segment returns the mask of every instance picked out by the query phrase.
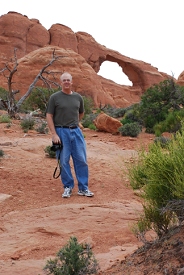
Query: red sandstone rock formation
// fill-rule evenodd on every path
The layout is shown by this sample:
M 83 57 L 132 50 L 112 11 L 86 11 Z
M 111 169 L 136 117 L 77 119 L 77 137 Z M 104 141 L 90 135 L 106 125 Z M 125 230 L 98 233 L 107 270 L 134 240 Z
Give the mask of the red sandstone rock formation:
M 56 49 L 57 55 L 64 55 L 65 57 L 54 63 L 49 69 L 55 72 L 58 79 L 60 74 L 64 71 L 69 71 L 73 76 L 74 90 L 84 95 L 92 97 L 96 106 L 107 104 L 118 107 L 126 107 L 132 104 L 140 101 L 140 97 L 149 86 L 156 84 L 171 76 L 158 71 L 158 69 L 145 62 L 129 58 L 116 51 L 107 48 L 96 42 L 92 36 L 83 32 L 74 33 L 70 28 L 61 24 L 54 24 L 48 31 L 43 27 L 37 19 L 28 19 L 27 17 L 15 12 L 10 12 L 0 17 L 0 49 L 1 53 L 0 60 L 0 70 L 14 55 L 14 49 L 17 48 L 17 54 L 19 66 L 14 79 L 13 89 L 19 89 L 20 93 L 19 97 L 26 92 L 28 88 L 41 68 L 51 60 L 53 49 Z M 104 61 L 117 62 L 122 69 L 122 71 L 126 74 L 133 85 L 131 86 L 119 85 L 98 75 L 101 66 Z M 0 79 L 0 87 L 7 88 L 6 80 L 1 74 Z
M 179 76 L 177 81 L 176 82 L 178 85 L 183 86 L 184 86 L 184 70 Z

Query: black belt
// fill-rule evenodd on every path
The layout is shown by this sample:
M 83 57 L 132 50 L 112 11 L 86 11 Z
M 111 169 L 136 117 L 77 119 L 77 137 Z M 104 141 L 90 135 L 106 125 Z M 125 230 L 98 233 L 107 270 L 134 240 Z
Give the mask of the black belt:
M 65 128 L 74 129 L 79 127 L 75 125 L 71 126 L 73 125 L 69 126 L 55 126 L 58 128 Z

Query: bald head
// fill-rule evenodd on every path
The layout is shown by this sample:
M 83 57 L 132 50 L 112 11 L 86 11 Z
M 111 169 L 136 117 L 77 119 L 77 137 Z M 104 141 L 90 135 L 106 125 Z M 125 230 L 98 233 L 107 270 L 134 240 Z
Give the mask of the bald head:
M 72 83 L 72 77 L 70 73 L 66 72 L 62 74 L 60 78 L 60 79 L 62 83 L 64 79 L 69 79 Z

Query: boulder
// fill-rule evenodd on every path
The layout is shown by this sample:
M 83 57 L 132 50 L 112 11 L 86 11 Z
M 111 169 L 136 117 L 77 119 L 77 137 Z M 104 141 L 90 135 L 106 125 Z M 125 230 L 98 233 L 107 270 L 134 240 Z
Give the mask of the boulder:
M 119 133 L 118 129 L 122 126 L 122 123 L 118 120 L 109 116 L 108 115 L 104 113 L 100 113 L 93 122 L 95 122 L 94 123 L 96 127 L 99 131 L 109 132 L 110 133 L 115 134 Z

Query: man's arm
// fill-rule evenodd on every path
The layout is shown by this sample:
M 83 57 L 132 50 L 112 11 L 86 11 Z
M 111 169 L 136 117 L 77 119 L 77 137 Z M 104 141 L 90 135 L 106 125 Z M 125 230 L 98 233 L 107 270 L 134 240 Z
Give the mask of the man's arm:
M 46 114 L 46 118 L 48 126 L 48 127 L 52 135 L 52 141 L 55 143 L 61 143 L 60 139 L 56 132 L 53 120 L 53 115 L 49 113 Z
M 83 113 L 79 113 L 79 122 L 83 117 L 84 115 L 84 111 Z

